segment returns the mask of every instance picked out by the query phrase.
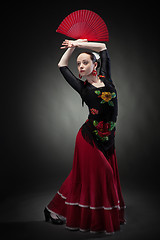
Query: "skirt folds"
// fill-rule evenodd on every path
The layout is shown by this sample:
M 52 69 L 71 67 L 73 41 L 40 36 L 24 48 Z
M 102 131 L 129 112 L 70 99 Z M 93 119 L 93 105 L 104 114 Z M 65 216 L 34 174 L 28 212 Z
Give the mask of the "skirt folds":
M 92 146 L 83 138 L 80 127 L 76 137 L 72 169 L 65 181 L 64 181 L 52 200 L 47 206 L 48 210 L 57 214 L 66 220 L 66 229 L 75 230 L 97 232 L 104 232 L 111 234 L 120 229 L 120 224 L 125 223 L 124 214 L 124 210 L 125 206 L 121 190 L 120 182 L 115 149 L 113 145 L 106 153 L 99 150 L 96 145 Z

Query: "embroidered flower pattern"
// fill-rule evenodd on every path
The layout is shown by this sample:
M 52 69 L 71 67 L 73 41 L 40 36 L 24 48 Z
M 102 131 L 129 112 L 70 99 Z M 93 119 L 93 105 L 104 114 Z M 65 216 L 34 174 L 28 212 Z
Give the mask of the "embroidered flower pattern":
M 103 75 L 99 75 L 100 78 L 105 78 L 105 76 Z M 108 81 L 112 82 L 111 78 L 108 78 Z
M 98 97 L 102 99 L 102 101 L 100 103 L 102 104 L 107 102 L 109 105 L 110 106 L 114 106 L 114 104 L 112 100 L 111 102 L 112 98 L 115 98 L 116 97 L 116 93 L 114 92 L 110 93 L 112 92 L 102 92 L 102 94 L 100 90 L 96 90 L 95 92 L 98 96 Z
M 101 75 L 98 76 L 104 78 L 106 77 L 102 75 Z
M 93 121 L 93 125 L 94 125 L 96 129 L 92 132 L 96 135 L 97 140 L 101 140 L 103 142 L 108 140 L 109 138 L 108 136 L 110 135 L 112 130 L 113 130 L 116 124 L 115 122 L 111 121 L 110 121 L 106 123 L 102 121 L 99 122 L 95 120 Z
M 93 108 L 91 109 L 90 110 L 93 115 L 98 114 L 98 110 Z
M 109 102 L 112 98 L 112 94 L 109 92 L 102 92 L 101 96 L 98 97 L 101 97 L 105 102 Z

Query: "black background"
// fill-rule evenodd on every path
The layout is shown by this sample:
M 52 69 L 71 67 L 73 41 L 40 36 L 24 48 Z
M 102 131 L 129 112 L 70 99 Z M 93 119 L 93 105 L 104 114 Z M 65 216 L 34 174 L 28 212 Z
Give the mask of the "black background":
M 62 41 L 67 37 L 55 32 L 59 24 L 68 14 L 79 9 L 89 9 L 99 14 L 107 24 L 110 40 L 108 46 L 111 59 L 111 68 L 112 78 L 117 88 L 119 99 L 119 111 L 116 141 L 117 158 L 122 189 L 127 205 L 133 208 L 132 216 L 134 220 L 134 204 L 137 200 L 135 196 L 141 196 L 141 206 L 148 201 L 146 212 L 150 209 L 151 220 L 146 224 L 152 224 L 152 218 L 156 222 L 156 214 L 158 210 L 152 208 L 159 196 L 158 186 L 159 168 L 159 52 L 158 14 L 157 10 L 158 6 L 150 3 L 143 4 L 130 2 L 98 3 L 88 1 L 84 4 L 80 3 L 53 3 L 23 4 L 9 4 L 3 5 L 1 46 L 2 66 L 2 73 L 1 82 L 3 87 L 2 100 L 4 107 L 2 131 L 3 155 L 1 159 L 1 198 L 3 211 L 1 222 L 8 222 L 40 220 L 38 211 L 42 211 L 43 205 L 48 203 L 70 172 L 72 165 L 75 140 L 77 132 L 88 116 L 88 110 L 86 106 L 82 109 L 80 97 L 65 81 L 60 74 L 57 64 L 63 52 L 60 48 Z M 77 75 L 75 63 L 76 52 L 69 64 L 72 69 Z M 25 207 L 23 215 L 23 206 L 22 201 Z M 21 210 L 17 207 L 21 205 Z M 31 210 L 35 213 L 34 217 Z

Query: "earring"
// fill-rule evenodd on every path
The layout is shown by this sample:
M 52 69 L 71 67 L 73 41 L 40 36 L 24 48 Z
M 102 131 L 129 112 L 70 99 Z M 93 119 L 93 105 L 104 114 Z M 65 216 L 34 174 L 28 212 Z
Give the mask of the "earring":
M 96 76 L 97 75 L 97 71 L 95 70 L 93 70 L 92 73 L 93 76 Z
M 81 80 L 82 77 L 79 73 L 79 77 Z

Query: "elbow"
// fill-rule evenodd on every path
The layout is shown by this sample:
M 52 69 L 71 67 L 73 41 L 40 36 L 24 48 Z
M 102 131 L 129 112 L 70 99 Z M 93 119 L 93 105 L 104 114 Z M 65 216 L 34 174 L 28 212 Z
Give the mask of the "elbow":
M 63 64 L 60 60 L 58 63 L 58 66 L 59 68 L 63 66 Z
M 59 69 L 60 67 L 69 66 L 67 64 L 59 62 L 58 65 Z
M 102 51 L 106 49 L 107 49 L 106 44 L 104 43 L 102 43 L 100 51 Z
M 59 62 L 58 65 L 59 69 L 61 66 L 61 64 Z

